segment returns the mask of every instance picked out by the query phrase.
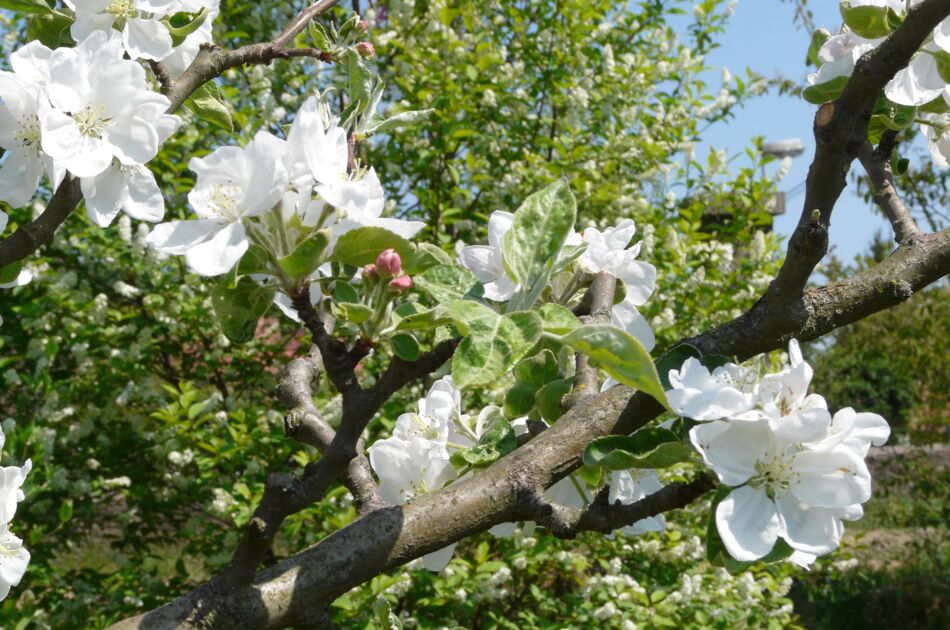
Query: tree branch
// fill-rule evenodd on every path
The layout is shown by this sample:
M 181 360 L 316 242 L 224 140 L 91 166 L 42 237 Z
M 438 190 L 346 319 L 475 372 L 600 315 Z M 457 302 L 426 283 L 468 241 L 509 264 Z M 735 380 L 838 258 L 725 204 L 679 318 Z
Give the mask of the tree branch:
M 921 233 L 910 211 L 905 205 L 894 184 L 892 168 L 890 161 L 890 151 L 882 151 L 874 150 L 869 142 L 865 142 L 859 152 L 859 158 L 870 180 L 874 194 L 874 200 L 884 213 L 893 227 L 895 240 L 899 244 L 903 244 L 915 238 Z
M 616 278 L 608 272 L 602 272 L 595 275 L 590 287 L 582 299 L 579 309 L 584 313 L 581 318 L 586 324 L 609 324 L 610 320 L 616 286 Z M 596 367 L 592 366 L 588 357 L 581 353 L 577 353 L 575 358 L 576 368 L 573 387 L 573 391 L 561 402 L 565 409 L 575 405 L 580 399 L 593 397 L 599 391 L 599 371 Z
M 0 240 L 0 268 L 26 258 L 40 247 L 48 244 L 52 241 L 56 231 L 82 199 L 79 180 L 68 174 L 40 216 L 29 223 L 22 225 L 7 238 Z
M 903 23 L 882 44 L 859 59 L 852 75 L 838 100 L 822 105 L 816 114 L 814 126 L 816 152 L 807 177 L 804 207 L 797 227 L 790 239 L 784 264 L 768 289 L 765 299 L 797 299 L 802 293 L 810 275 L 827 251 L 828 235 L 832 211 L 846 184 L 846 176 L 851 163 L 866 140 L 871 107 L 881 91 L 899 70 L 907 66 L 912 57 L 937 25 L 950 15 L 950 4 L 944 0 L 924 0 L 909 12 Z

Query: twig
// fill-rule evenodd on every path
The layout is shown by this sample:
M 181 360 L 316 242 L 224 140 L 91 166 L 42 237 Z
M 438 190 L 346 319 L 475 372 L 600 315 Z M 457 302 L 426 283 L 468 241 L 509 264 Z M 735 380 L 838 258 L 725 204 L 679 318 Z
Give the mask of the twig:
M 585 323 L 609 323 L 616 289 L 616 278 L 611 274 L 604 271 L 595 275 L 592 283 L 586 295 L 582 300 L 582 304 L 587 303 L 587 314 L 582 316 Z M 579 352 L 576 356 L 576 372 L 574 380 L 574 394 L 580 397 L 590 397 L 595 395 L 599 388 L 598 370 L 590 364 L 588 357 Z
M 894 231 L 895 241 L 899 244 L 903 244 L 918 237 L 921 233 L 910 211 L 905 205 L 894 184 L 892 168 L 890 161 L 890 151 L 885 151 L 884 140 L 878 150 L 874 150 L 869 142 L 864 143 L 859 152 L 859 158 L 870 180 L 874 194 L 874 199 L 890 222 Z

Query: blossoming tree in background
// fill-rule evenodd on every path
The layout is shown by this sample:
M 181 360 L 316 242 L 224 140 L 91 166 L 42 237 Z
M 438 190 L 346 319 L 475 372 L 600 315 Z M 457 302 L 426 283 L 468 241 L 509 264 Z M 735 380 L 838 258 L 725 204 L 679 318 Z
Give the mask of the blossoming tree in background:
M 444 569 L 461 539 L 486 530 L 499 538 L 540 529 L 566 539 L 585 531 L 633 536 L 665 527 L 664 514 L 713 493 L 706 544 L 709 561 L 737 571 L 754 562 L 806 565 L 839 547 L 845 522 L 859 518 L 873 488 L 864 457 L 890 435 L 884 417 L 847 408 L 831 413 L 822 395 L 808 392 L 814 370 L 803 358 L 796 339 L 809 340 L 906 299 L 950 271 L 950 232 L 922 233 L 893 186 L 895 135 L 912 124 L 922 124 L 939 164 L 950 95 L 944 71 L 950 8 L 943 0 L 841 2 L 846 27 L 837 35 L 817 33 L 811 53 L 820 66 L 804 96 L 816 103 L 816 153 L 801 218 L 780 271 L 749 310 L 724 324 L 651 353 L 660 335 L 640 311 L 664 287 L 630 218 L 581 229 L 574 179 L 558 178 L 488 220 L 488 245 L 458 242 L 452 252 L 425 239 L 426 221 L 387 214 L 386 192 L 374 166 L 361 159 L 358 146 L 373 136 L 419 133 L 432 111 L 382 114 L 385 91 L 368 61 L 376 51 L 366 40 L 369 24 L 355 14 L 337 25 L 324 16 L 336 2 L 324 0 L 305 7 L 273 40 L 232 49 L 210 44 L 211 25 L 221 14 L 217 1 L 67 2 L 65 7 L 29 0 L 8 7 L 31 14 L 32 40 L 11 56 L 11 71 L 0 74 L 0 144 L 6 152 L 0 171 L 0 199 L 16 208 L 49 194 L 45 211 L 13 226 L 0 211 L 0 281 L 5 289 L 30 282 L 26 261 L 82 202 L 95 225 L 109 226 L 120 213 L 155 224 L 144 239 L 157 265 L 180 266 L 183 283 L 213 277 L 213 317 L 230 345 L 253 341 L 261 319 L 276 308 L 312 342 L 284 356 L 278 394 L 286 409 L 285 434 L 317 451 L 294 476 L 278 461 L 224 568 L 201 586 L 117 627 L 277 627 L 326 624 L 326 607 L 352 588 L 418 557 L 432 572 Z M 288 128 L 244 129 L 224 146 L 196 146 L 188 217 L 167 220 L 163 188 L 148 165 L 179 130 L 182 105 L 204 120 L 234 122 L 214 79 L 229 69 L 295 58 L 319 59 L 343 78 L 341 90 L 325 89 L 318 75 Z M 810 275 L 826 251 L 832 212 L 852 160 L 861 158 L 899 245 L 885 261 L 844 281 L 806 290 Z M 275 563 L 272 550 L 285 521 L 324 499 L 338 480 L 352 497 L 356 518 L 330 536 Z M 31 462 L 4 468 L 0 495 L 0 594 L 19 583 L 30 557 L 9 529 Z M 399 414 L 389 433 L 365 445 L 367 426 L 402 389 L 428 376 L 438 376 L 415 410 Z M 744 361 L 786 346 L 789 358 L 776 372 Z M 330 423 L 313 398 L 321 391 L 332 392 L 340 407 L 340 422 Z M 192 458 L 178 452 L 171 462 L 184 467 Z

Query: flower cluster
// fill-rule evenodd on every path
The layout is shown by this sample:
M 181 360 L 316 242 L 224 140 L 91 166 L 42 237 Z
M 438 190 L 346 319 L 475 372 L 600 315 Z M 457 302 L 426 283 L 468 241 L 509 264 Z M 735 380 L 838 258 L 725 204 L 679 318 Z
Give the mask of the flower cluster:
M 919 117 L 920 128 L 928 140 L 933 158 L 942 168 L 950 166 L 950 77 L 947 71 L 950 48 L 950 17 L 938 25 L 906 67 L 897 72 L 884 91 L 886 98 L 893 104 L 907 108 L 925 107 Z M 857 61 L 866 53 L 878 47 L 892 31 L 892 25 L 901 21 L 920 0 L 841 0 L 841 9 L 845 24 L 840 33 L 828 38 L 817 52 L 818 71 L 807 78 L 810 86 L 827 90 L 826 96 L 830 100 L 853 72 Z M 911 116 L 906 123 L 913 121 Z
M 173 76 L 180 75 L 196 56 L 201 45 L 211 43 L 212 25 L 220 11 L 220 0 L 65 0 L 66 5 L 75 12 L 75 20 L 71 27 L 71 35 L 78 43 L 95 31 L 120 32 L 122 47 L 131 59 L 162 61 Z
M 14 466 L 0 467 L 0 600 L 5 599 L 11 588 L 19 583 L 25 572 L 30 559 L 30 553 L 23 547 L 22 540 L 11 532 L 10 525 L 17 508 L 17 504 L 25 498 L 21 488 L 32 467 L 31 461 L 27 460 L 22 467 Z M 0 450 L 2 450 L 5 440 L 5 433 L 0 428 Z
M 126 58 L 119 35 L 96 30 L 72 48 L 49 49 L 34 40 L 11 55 L 12 72 L 0 72 L 0 145 L 7 151 L 0 173 L 0 199 L 15 207 L 25 205 L 35 194 L 45 171 L 55 191 L 67 171 L 79 178 L 89 217 L 100 226 L 110 225 L 121 209 L 135 219 L 158 221 L 164 216 L 164 201 L 153 174 L 143 166 L 157 155 L 160 145 L 177 130 L 180 120 L 166 113 L 171 101 L 150 89 L 143 66 Z
M 650 325 L 638 310 L 656 289 L 656 268 L 651 264 L 638 260 L 641 247 L 640 242 L 628 247 L 635 233 L 635 222 L 625 218 L 603 232 L 593 227 L 586 228 L 581 236 L 572 230 L 565 242 L 563 256 L 568 249 L 585 248 L 577 259 L 575 275 L 608 272 L 624 283 L 625 298 L 612 308 L 612 323 L 637 338 L 648 351 L 655 346 L 655 336 Z M 489 217 L 487 245 L 464 246 L 460 243 L 457 248 L 458 263 L 472 271 L 483 284 L 485 298 L 505 303 L 514 296 L 518 286 L 505 269 L 503 247 L 504 237 L 511 228 L 515 216 L 510 212 L 496 211 Z M 574 295 L 568 290 L 561 296 L 562 302 Z M 568 289 L 580 287 L 573 280 Z
M 253 240 L 276 258 L 289 255 L 288 231 L 311 232 L 327 229 L 330 247 L 344 234 L 358 227 L 382 227 L 404 238 L 412 238 L 425 224 L 421 222 L 381 217 L 384 207 L 384 192 L 374 169 L 350 168 L 347 135 L 323 99 L 314 95 L 302 105 L 285 140 L 262 129 L 245 147 L 226 146 L 217 149 L 205 158 L 193 158 L 188 167 L 197 174 L 196 186 L 187 196 L 197 219 L 166 222 L 155 227 L 147 240 L 152 247 L 168 254 L 185 255 L 190 268 L 201 275 L 216 276 L 230 271 L 247 251 Z M 270 214 L 274 221 L 259 220 Z
M 690 439 L 706 463 L 731 490 L 714 510 L 718 532 L 728 552 L 739 561 L 753 561 L 767 556 L 781 537 L 793 550 L 790 560 L 805 566 L 838 547 L 843 531 L 842 520 L 856 520 L 864 513 L 861 505 L 871 497 L 871 478 L 864 460 L 871 445 L 882 445 L 889 436 L 889 426 L 881 416 L 845 408 L 832 416 L 823 397 L 806 393 L 814 371 L 803 359 L 796 340 L 789 344 L 790 364 L 780 371 L 758 378 L 751 370 L 729 362 L 711 371 L 695 358 L 687 359 L 680 370 L 670 370 L 669 378 L 672 388 L 666 395 L 673 411 L 700 423 L 690 429 Z

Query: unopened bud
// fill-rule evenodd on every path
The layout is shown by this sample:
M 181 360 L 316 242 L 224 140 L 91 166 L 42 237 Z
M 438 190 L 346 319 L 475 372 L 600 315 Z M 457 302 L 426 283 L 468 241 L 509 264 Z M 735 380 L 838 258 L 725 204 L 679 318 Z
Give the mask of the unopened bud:
M 411 277 L 407 275 L 403 275 L 394 278 L 390 281 L 389 286 L 399 292 L 405 292 L 412 288 L 413 283 Z
M 376 268 L 381 275 L 394 277 L 399 275 L 402 271 L 401 266 L 401 259 L 398 253 L 393 249 L 387 249 L 380 253 L 376 260 Z
M 372 43 L 366 41 L 362 41 L 357 44 L 355 48 L 358 54 L 362 57 L 368 59 L 375 57 L 376 53 L 375 49 Z
M 368 21 L 364 19 L 357 22 L 357 30 L 366 33 L 369 29 L 370 26 Z
M 374 280 L 378 276 L 377 267 L 376 265 L 371 263 L 364 266 L 362 275 L 363 279 L 370 280 Z

